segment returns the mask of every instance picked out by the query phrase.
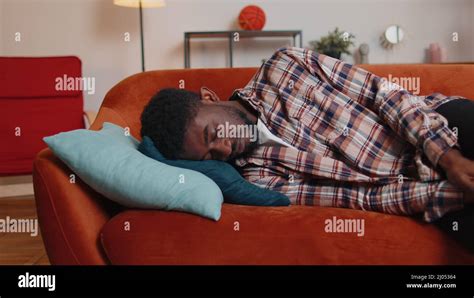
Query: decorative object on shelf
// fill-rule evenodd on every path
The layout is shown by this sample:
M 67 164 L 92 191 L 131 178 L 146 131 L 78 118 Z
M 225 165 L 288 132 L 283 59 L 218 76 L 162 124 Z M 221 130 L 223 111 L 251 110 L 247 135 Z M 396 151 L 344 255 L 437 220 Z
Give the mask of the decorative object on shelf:
M 369 52 L 370 49 L 368 44 L 367 43 L 363 43 L 359 46 L 360 62 L 362 64 L 368 64 L 369 62 L 368 56 Z
M 441 63 L 445 62 L 447 58 L 447 54 L 446 49 L 442 47 L 437 43 L 432 43 L 429 45 L 428 54 L 429 62 L 432 63 Z
M 166 6 L 165 0 L 114 0 L 113 4 L 120 6 L 135 8 L 139 8 L 139 20 L 140 30 L 141 50 L 142 72 L 146 71 L 145 70 L 145 65 L 144 44 L 143 21 L 143 17 L 142 8 L 158 8 Z
M 440 62 L 443 63 L 447 62 L 447 49 L 445 47 L 441 47 L 440 45 L 441 57 Z
M 354 46 L 353 38 L 356 38 L 353 34 L 346 32 L 340 31 L 337 27 L 333 32 L 329 32 L 327 36 L 322 37 L 319 41 L 310 41 L 309 43 L 312 49 L 318 52 L 335 58 L 340 59 L 342 53 L 350 55 L 351 54 L 348 50 L 350 46 Z
M 248 5 L 242 9 L 239 15 L 238 20 L 240 27 L 244 30 L 262 30 L 265 24 L 266 20 L 265 12 L 259 6 L 253 5 Z
M 386 49 L 391 49 L 396 45 L 400 44 L 403 40 L 405 34 L 403 29 L 398 25 L 392 25 L 386 28 L 386 29 L 380 38 L 380 42 L 382 46 Z

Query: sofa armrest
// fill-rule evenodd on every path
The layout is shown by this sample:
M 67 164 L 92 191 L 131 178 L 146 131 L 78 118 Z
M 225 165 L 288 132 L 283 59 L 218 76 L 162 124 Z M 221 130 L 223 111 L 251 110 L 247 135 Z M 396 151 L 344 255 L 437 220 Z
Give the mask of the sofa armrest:
M 43 150 L 36 156 L 33 169 L 33 181 L 37 213 L 44 243 L 50 262 L 55 265 L 108 264 L 99 241 L 100 230 L 114 213 L 110 202 L 104 199 L 88 186 L 63 163 L 48 148 Z

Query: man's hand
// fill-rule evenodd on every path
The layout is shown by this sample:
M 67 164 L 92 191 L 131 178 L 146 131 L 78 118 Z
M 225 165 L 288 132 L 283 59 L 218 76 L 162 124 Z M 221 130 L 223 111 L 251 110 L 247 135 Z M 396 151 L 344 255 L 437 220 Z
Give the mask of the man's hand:
M 457 186 L 466 193 L 474 194 L 474 161 L 468 159 L 462 156 L 462 155 L 457 149 L 451 149 L 440 157 L 438 164 L 446 173 L 447 177 L 450 182 Z

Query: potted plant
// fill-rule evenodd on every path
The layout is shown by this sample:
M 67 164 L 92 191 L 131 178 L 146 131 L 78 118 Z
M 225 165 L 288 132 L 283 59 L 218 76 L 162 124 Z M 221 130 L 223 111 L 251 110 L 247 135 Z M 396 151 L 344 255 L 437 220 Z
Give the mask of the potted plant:
M 309 43 L 312 49 L 317 52 L 333 57 L 337 59 L 340 59 L 342 53 L 349 54 L 348 48 L 354 45 L 353 38 L 355 38 L 354 34 L 340 31 L 337 27 L 333 32 L 329 32 L 327 36 L 323 36 L 319 41 L 310 41 Z

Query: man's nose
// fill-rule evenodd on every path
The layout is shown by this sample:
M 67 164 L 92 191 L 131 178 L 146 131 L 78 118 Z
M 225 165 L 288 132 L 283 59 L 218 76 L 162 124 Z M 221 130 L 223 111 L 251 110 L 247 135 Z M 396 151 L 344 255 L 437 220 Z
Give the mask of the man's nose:
M 229 158 L 232 152 L 232 144 L 230 140 L 225 138 L 221 138 L 223 139 L 219 139 L 214 142 L 212 150 L 213 150 L 215 154 L 215 158 L 219 159 L 220 160 L 225 160 Z

